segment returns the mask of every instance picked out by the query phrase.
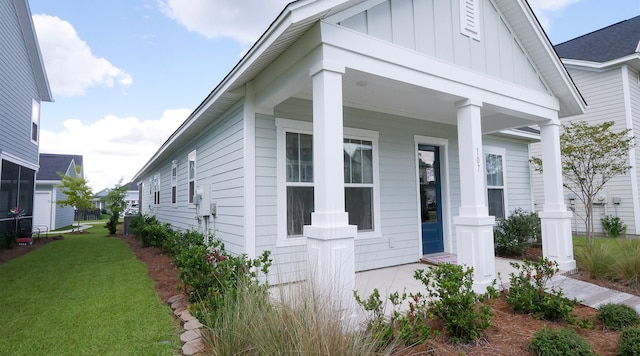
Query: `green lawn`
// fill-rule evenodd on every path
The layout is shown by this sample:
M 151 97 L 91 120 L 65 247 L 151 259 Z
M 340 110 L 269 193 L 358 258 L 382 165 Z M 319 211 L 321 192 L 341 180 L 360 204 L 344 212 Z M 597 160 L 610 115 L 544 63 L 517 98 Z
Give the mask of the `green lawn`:
M 66 235 L 64 240 L 50 243 L 21 257 L 0 265 L 0 346 L 1 354 L 14 355 L 171 355 L 181 346 L 178 337 L 179 330 L 169 307 L 162 302 L 153 289 L 153 282 L 148 278 L 145 265 L 137 260 L 126 244 L 118 239 L 106 238 L 107 230 L 101 226 L 90 228 L 89 234 L 77 235 Z

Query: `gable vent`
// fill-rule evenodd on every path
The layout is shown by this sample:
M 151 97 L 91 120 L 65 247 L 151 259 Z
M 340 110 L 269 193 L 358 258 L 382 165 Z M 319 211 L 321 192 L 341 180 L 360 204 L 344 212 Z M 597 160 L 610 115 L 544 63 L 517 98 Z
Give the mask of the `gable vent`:
M 461 33 L 464 35 L 472 38 L 479 41 L 480 39 L 480 0 L 460 0 L 460 11 Z

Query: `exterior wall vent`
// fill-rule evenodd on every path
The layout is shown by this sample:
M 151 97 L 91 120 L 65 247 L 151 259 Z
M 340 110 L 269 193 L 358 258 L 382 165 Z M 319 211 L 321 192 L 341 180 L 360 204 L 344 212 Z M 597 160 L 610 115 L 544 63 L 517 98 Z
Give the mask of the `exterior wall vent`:
M 460 0 L 460 12 L 461 32 L 462 34 L 478 41 L 480 41 L 481 36 L 480 25 L 480 0 Z

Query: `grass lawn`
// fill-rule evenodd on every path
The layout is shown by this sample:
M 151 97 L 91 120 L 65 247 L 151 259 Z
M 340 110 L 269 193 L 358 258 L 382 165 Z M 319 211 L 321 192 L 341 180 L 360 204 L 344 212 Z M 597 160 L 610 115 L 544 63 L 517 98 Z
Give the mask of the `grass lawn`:
M 137 260 L 126 244 L 118 239 L 106 238 L 107 230 L 102 225 L 90 228 L 88 234 L 66 235 L 64 240 L 53 242 L 23 256 L 0 265 L 0 347 L 3 354 L 18 355 L 51 354 L 118 355 L 175 355 L 175 350 L 179 349 L 178 328 L 169 307 L 162 302 L 153 289 L 153 282 L 148 278 L 145 265 Z

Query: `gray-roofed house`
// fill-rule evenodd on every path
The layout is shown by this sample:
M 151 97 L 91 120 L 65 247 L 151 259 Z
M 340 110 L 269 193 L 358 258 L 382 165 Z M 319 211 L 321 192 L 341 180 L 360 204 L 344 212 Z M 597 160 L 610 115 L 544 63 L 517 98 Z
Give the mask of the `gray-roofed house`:
M 50 154 L 42 153 L 40 156 L 40 169 L 36 175 L 36 188 L 34 202 L 34 211 L 33 224 L 34 228 L 46 226 L 49 231 L 72 225 L 74 222 L 74 207 L 68 206 L 59 207 L 55 201 L 64 199 L 65 197 L 56 185 L 61 184 L 61 178 L 59 173 L 73 177 L 77 176 L 76 171 L 76 167 L 82 167 L 83 163 L 83 156 L 79 155 L 55 154 Z M 82 168 L 79 175 L 83 175 Z
M 533 209 L 528 158 L 528 143 L 539 138 L 544 144 L 545 205 L 542 213 L 544 254 L 565 269 L 575 268 L 569 227 L 571 214 L 562 200 L 558 118 L 582 113 L 585 104 L 525 0 L 300 0 L 289 3 L 244 57 L 168 139 L 132 179 L 141 186 L 140 212 L 153 215 L 176 228 L 215 232 L 230 252 L 254 257 L 269 249 L 274 260 L 272 282 L 289 282 L 312 276 L 330 279 L 337 295 L 347 297 L 354 288 L 355 272 L 415 262 L 427 254 L 444 252 L 457 255 L 457 262 L 474 268 L 474 288 L 481 292 L 495 277 L 493 238 L 494 218 L 516 207 Z M 540 136 L 513 129 L 538 124 Z
M 52 102 L 52 97 L 33 24 L 27 0 L 0 0 L 0 182 L 0 234 L 14 230 L 17 221 L 26 234 L 30 234 L 30 227 L 33 210 L 34 186 L 34 179 L 38 166 L 38 160 L 40 132 L 40 102 Z M 16 220 L 14 216 L 15 208 L 20 209 Z
M 577 121 L 584 121 L 594 124 L 606 121 L 615 121 L 613 129 L 617 131 L 631 128 L 633 136 L 640 138 L 640 16 L 634 17 L 556 45 L 555 49 L 585 99 L 587 106 L 584 114 L 565 118 L 562 122 Z M 619 216 L 628 227 L 626 233 L 640 235 L 640 199 L 638 182 L 640 178 L 640 144 L 629 152 L 629 161 L 632 168 L 629 174 L 612 179 L 598 197 L 594 210 L 594 224 L 595 232 L 603 232 L 599 219 L 609 214 Z M 571 193 L 565 190 L 564 199 L 566 204 L 576 209 L 576 215 L 572 221 L 572 230 L 582 234 L 585 229 L 579 217 L 584 216 L 582 205 Z M 538 208 L 542 208 L 542 179 L 534 176 L 534 198 Z M 535 155 L 540 145 L 533 145 L 531 153 Z

